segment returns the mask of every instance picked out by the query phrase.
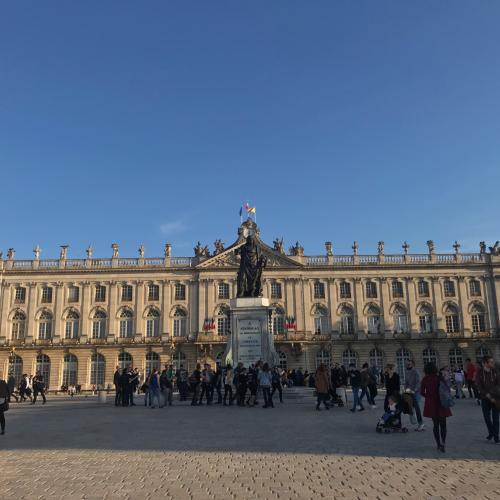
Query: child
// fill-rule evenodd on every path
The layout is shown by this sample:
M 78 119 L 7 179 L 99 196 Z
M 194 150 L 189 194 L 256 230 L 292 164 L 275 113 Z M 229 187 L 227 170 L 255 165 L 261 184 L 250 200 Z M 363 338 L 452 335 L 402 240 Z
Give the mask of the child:
M 389 396 L 388 400 L 388 404 L 389 408 L 383 415 L 380 421 L 381 424 L 387 424 L 391 418 L 395 416 L 396 415 L 397 403 L 396 399 L 392 396 Z

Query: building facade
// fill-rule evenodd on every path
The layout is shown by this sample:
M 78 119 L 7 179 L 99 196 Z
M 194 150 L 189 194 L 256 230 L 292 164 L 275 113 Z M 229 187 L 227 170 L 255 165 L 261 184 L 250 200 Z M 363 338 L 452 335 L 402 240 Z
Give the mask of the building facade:
M 192 370 L 198 361 L 216 363 L 222 359 L 229 333 L 230 315 L 229 300 L 236 296 L 236 277 L 239 263 L 235 250 L 244 243 L 247 231 L 253 231 L 268 262 L 263 277 L 263 293 L 274 307 L 269 319 L 282 368 L 312 370 L 320 363 L 370 363 L 381 367 L 390 361 L 402 373 L 406 359 L 412 358 L 421 369 L 425 361 L 434 361 L 439 365 L 463 365 L 466 358 L 477 359 L 490 352 L 498 359 L 500 354 L 499 298 L 500 294 L 500 253 L 497 246 L 488 249 L 481 243 L 479 253 L 461 253 L 458 242 L 451 254 L 436 254 L 432 241 L 427 242 L 429 250 L 427 254 L 411 254 L 405 242 L 402 254 L 385 254 L 383 242 L 379 242 L 377 255 L 360 255 L 355 242 L 352 255 L 336 255 L 330 242 L 325 243 L 325 255 L 308 257 L 298 242 L 285 253 L 282 241 L 275 240 L 270 247 L 261 240 L 258 227 L 250 218 L 239 227 L 237 241 L 227 248 L 217 239 L 213 253 L 198 243 L 194 257 L 172 257 L 170 244 L 166 244 L 163 258 L 147 258 L 141 246 L 138 258 L 120 258 L 118 244 L 112 244 L 112 258 L 94 258 L 92 247 L 87 248 L 87 259 L 69 259 L 67 246 L 62 246 L 59 259 L 42 260 L 37 246 L 34 260 L 15 260 L 15 250 L 9 249 L 6 260 L 0 257 L 0 375 L 43 372 L 51 390 L 59 390 L 62 385 L 80 384 L 83 389 L 111 385 L 115 367 L 132 364 L 145 373 L 168 362 Z

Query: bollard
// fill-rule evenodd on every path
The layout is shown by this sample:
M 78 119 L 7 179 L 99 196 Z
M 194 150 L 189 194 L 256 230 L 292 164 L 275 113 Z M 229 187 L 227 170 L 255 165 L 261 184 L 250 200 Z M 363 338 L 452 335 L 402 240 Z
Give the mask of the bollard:
M 99 391 L 98 394 L 98 399 L 99 403 L 106 403 L 106 398 L 107 396 L 105 391 Z

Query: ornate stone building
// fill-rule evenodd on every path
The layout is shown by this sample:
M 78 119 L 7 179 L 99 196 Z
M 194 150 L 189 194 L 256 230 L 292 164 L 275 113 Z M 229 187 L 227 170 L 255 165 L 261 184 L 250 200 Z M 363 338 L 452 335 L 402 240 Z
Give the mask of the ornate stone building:
M 219 239 L 212 254 L 206 246 L 196 245 L 194 257 L 173 257 L 168 243 L 162 258 L 147 258 L 141 245 L 138 258 L 120 258 L 118 244 L 112 244 L 112 258 L 94 258 L 91 246 L 87 250 L 87 259 L 69 259 L 67 246 L 62 246 L 59 259 L 42 260 L 37 246 L 34 260 L 16 260 L 14 250 L 10 248 L 4 261 L 0 256 L 0 375 L 44 372 L 52 391 L 64 384 L 81 384 L 83 389 L 111 384 L 115 367 L 131 364 L 146 372 L 165 363 L 182 364 L 191 371 L 197 361 L 218 362 L 225 350 L 230 322 L 229 299 L 236 295 L 237 256 L 234 251 L 244 240 L 244 232 L 251 229 L 259 235 L 259 228 L 250 219 L 239 227 L 237 241 L 226 249 Z M 440 365 L 462 365 L 467 357 L 476 359 L 487 353 L 500 354 L 499 298 L 500 294 L 500 254 L 496 245 L 488 250 L 482 242 L 479 253 L 461 253 L 458 242 L 451 254 L 436 254 L 431 240 L 426 254 L 411 254 L 405 241 L 402 254 L 385 254 L 383 242 L 379 242 L 377 255 L 360 255 L 355 242 L 352 255 L 336 255 L 330 242 L 325 243 L 325 255 L 308 257 L 298 242 L 285 253 L 282 240 L 275 240 L 272 248 L 259 239 L 258 243 L 268 261 L 264 276 L 264 295 L 273 303 L 273 313 L 269 319 L 282 367 L 313 370 L 319 362 L 332 363 L 367 362 L 380 366 L 391 361 L 402 371 L 405 359 L 412 357 L 420 368 L 426 360 L 434 360 Z

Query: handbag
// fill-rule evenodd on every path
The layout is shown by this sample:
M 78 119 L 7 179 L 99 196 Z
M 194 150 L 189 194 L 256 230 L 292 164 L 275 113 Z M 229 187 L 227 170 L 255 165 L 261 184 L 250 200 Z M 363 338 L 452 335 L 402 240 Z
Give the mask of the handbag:
M 0 398 L 0 412 L 5 412 L 9 410 L 9 404 L 6 398 Z M 3 399 L 3 403 L 2 401 Z

